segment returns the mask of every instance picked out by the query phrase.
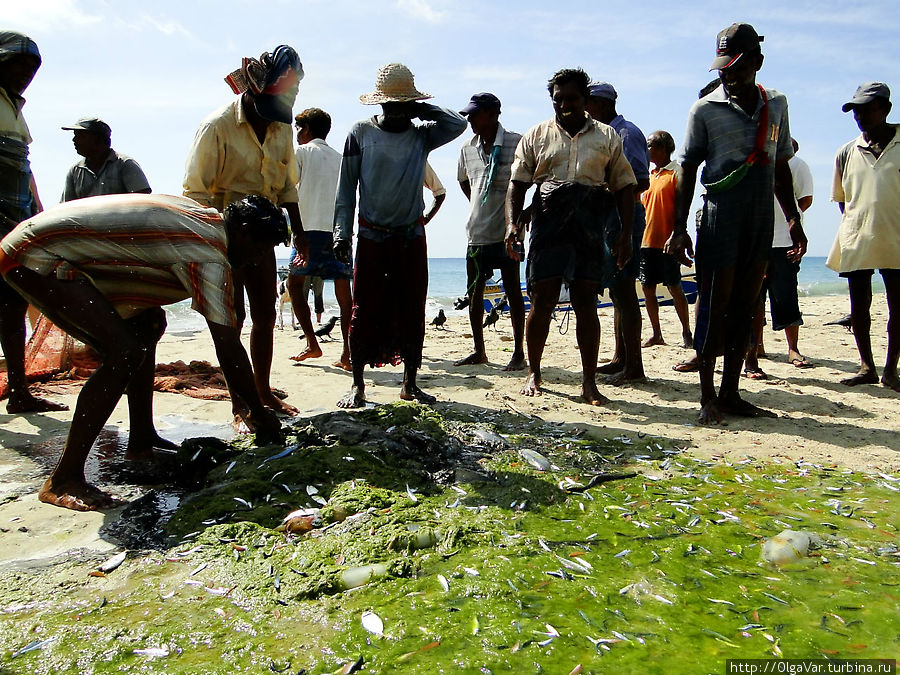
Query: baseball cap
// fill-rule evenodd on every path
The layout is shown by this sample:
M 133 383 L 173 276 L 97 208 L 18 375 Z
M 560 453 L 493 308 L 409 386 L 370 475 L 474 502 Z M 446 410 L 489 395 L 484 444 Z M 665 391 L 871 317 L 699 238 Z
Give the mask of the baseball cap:
M 64 130 L 81 130 L 88 131 L 108 139 L 111 137 L 111 129 L 107 123 L 96 117 L 87 117 L 80 119 L 72 125 L 60 127 Z
M 750 24 L 742 23 L 735 23 L 718 33 L 716 47 L 716 56 L 709 70 L 719 70 L 727 68 L 735 63 L 744 53 L 759 49 L 760 43 L 764 40 L 764 36 L 760 36 Z
M 589 96 L 595 98 L 601 98 L 613 101 L 617 101 L 617 93 L 613 85 L 607 82 L 596 82 L 589 85 Z
M 468 104 L 463 109 L 458 112 L 462 115 L 467 115 L 478 110 L 488 110 L 495 111 L 499 113 L 501 108 L 501 103 L 499 99 L 491 93 L 485 92 L 473 94 Z
M 889 88 L 885 83 L 879 82 L 867 82 L 858 87 L 852 100 L 846 103 L 842 107 L 842 111 L 846 113 L 851 110 L 856 106 L 871 102 L 877 98 L 890 99 L 890 92 Z

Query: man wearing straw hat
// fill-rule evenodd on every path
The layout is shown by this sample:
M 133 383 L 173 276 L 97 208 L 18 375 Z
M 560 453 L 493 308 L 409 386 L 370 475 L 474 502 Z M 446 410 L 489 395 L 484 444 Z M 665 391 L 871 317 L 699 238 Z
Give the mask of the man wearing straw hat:
M 428 153 L 461 135 L 467 125 L 463 118 L 451 110 L 421 102 L 432 97 L 416 89 L 412 72 L 403 64 L 391 63 L 379 69 L 375 90 L 358 98 L 365 105 L 381 104 L 382 113 L 354 124 L 345 142 L 335 206 L 334 251 L 339 260 L 350 263 L 352 250 L 353 219 L 359 189 L 359 226 L 354 272 L 354 300 L 349 336 L 353 381 L 351 391 L 337 403 L 342 408 L 362 407 L 365 403 L 364 366 L 405 363 L 400 399 L 431 403 L 436 399 L 417 387 L 416 376 L 421 363 L 425 326 L 425 305 L 428 277 L 422 189 Z M 423 121 L 414 125 L 414 117 Z
M 308 248 L 302 228 L 298 202 L 298 171 L 293 151 L 292 109 L 304 71 L 296 51 L 285 44 L 257 59 L 244 57 L 241 67 L 224 78 L 238 98 L 212 114 L 201 125 L 188 156 L 184 179 L 184 195 L 221 212 L 230 204 L 250 195 L 265 197 L 288 212 L 294 243 L 300 258 L 305 260 Z M 234 274 L 235 304 L 241 324 L 244 319 L 244 289 L 248 295 L 251 320 L 250 351 L 258 392 L 263 404 L 279 412 L 296 413 L 297 409 L 283 402 L 273 394 L 270 383 L 274 328 L 276 317 L 276 263 L 273 249 L 272 254 Z M 243 430 L 246 408 L 231 390 L 236 428 Z

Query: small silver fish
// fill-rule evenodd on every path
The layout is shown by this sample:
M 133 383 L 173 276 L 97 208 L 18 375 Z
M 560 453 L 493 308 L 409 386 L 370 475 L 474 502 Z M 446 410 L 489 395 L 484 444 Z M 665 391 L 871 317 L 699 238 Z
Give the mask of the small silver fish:
M 249 510 L 252 510 L 252 504 L 248 501 L 238 497 L 234 497 L 233 500 L 244 506 Z
M 202 563 L 192 571 L 189 575 L 189 577 L 193 577 L 194 576 L 208 567 L 208 563 L 203 562 L 205 563 Z
M 110 558 L 100 565 L 99 568 L 100 572 L 108 573 L 118 568 L 125 560 L 127 556 L 127 550 L 121 552 Z
M 232 461 L 228 466 L 225 471 L 224 474 L 226 475 L 233 469 L 237 462 L 236 461 Z
M 12 659 L 18 658 L 18 657 L 30 652 L 43 649 L 46 646 L 55 641 L 58 638 L 54 636 L 44 640 L 36 640 L 32 642 L 13 653 L 10 657 Z
M 170 652 L 167 647 L 148 647 L 150 648 L 137 649 L 133 650 L 133 654 L 138 655 L 147 656 L 151 658 L 163 658 L 169 656 Z
M 384 631 L 384 627 L 383 620 L 378 615 L 371 611 L 365 611 L 361 617 L 361 622 L 365 630 L 376 635 L 383 635 Z
M 438 573 L 437 577 L 440 584 L 445 592 L 449 592 L 450 588 L 449 582 L 444 575 Z
M 413 491 L 407 483 L 406 486 L 406 491 L 409 497 L 413 503 L 417 503 L 419 501 L 418 500 Z

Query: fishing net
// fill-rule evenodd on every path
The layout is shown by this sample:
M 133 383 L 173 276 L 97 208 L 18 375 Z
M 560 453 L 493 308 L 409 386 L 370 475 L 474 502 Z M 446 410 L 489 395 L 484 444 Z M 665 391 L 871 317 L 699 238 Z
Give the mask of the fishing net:
M 99 358 L 91 348 L 70 336 L 42 315 L 38 320 L 25 348 L 25 368 L 27 382 L 44 381 L 52 378 L 61 379 L 87 379 L 99 365 Z M 7 375 L 5 368 L 0 374 L 0 399 L 8 395 Z

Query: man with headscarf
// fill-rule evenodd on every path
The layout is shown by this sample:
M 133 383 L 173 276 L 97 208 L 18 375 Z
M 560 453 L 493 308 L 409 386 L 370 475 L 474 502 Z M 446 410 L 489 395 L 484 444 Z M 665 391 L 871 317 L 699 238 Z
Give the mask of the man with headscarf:
M 415 377 L 421 364 L 425 327 L 425 306 L 428 278 L 422 187 L 428 153 L 458 137 L 466 129 L 466 121 L 454 111 L 421 102 L 433 97 L 416 89 L 412 72 L 402 64 L 392 63 L 379 69 L 375 91 L 359 96 L 362 104 L 382 106 L 382 113 L 354 124 L 345 142 L 335 206 L 334 249 L 337 259 L 350 263 L 356 195 L 359 188 L 359 228 L 354 273 L 354 301 L 349 336 L 353 381 L 351 391 L 337 403 L 341 408 L 362 407 L 365 403 L 364 365 L 405 364 L 400 399 L 431 403 L 436 399 L 418 388 Z M 413 125 L 414 117 L 423 121 Z
M 22 113 L 25 100 L 22 95 L 32 80 L 42 61 L 36 43 L 25 35 L 11 31 L 0 31 L 0 237 L 5 236 L 19 223 L 42 210 L 28 159 L 29 145 L 32 139 Z M 0 342 L 6 362 L 8 392 L 7 412 L 13 413 L 67 410 L 66 406 L 50 402 L 33 396 L 28 390 L 24 366 L 25 343 L 25 317 L 28 305 L 18 292 L 0 279 Z
M 224 78 L 238 98 L 209 116 L 201 125 L 188 156 L 184 179 L 184 195 L 222 212 L 228 205 L 249 195 L 259 195 L 286 209 L 289 215 L 294 244 L 300 258 L 306 260 L 307 243 L 302 229 L 297 190 L 298 172 L 293 150 L 292 109 L 304 71 L 295 49 L 283 44 L 257 59 L 244 58 L 241 67 Z M 270 379 L 276 309 L 277 270 L 273 249 L 272 254 L 246 267 L 235 275 L 235 303 L 240 321 L 245 318 L 244 289 L 249 299 L 251 322 L 250 351 L 258 393 L 264 404 L 279 412 L 296 413 L 296 408 L 283 402 L 271 392 Z M 237 428 L 246 409 L 231 391 Z

